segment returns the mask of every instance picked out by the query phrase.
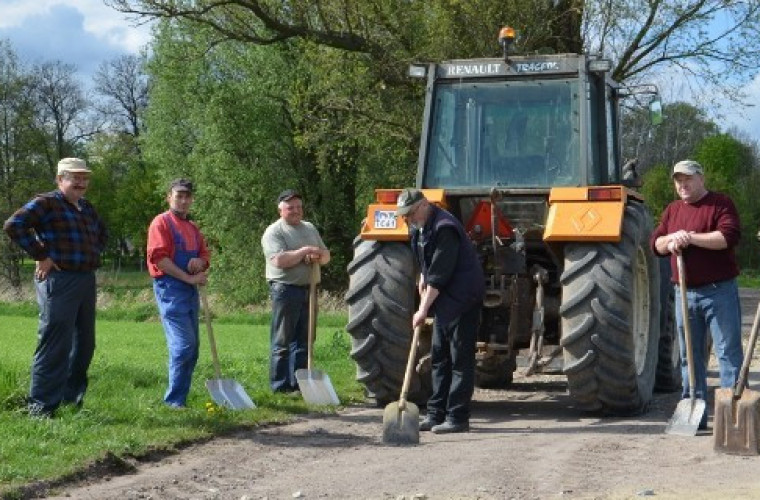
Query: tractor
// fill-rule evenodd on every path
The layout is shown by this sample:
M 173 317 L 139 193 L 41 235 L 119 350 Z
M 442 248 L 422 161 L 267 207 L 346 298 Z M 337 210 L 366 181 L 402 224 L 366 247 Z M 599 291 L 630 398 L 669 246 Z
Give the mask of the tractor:
M 656 386 L 672 390 L 680 382 L 672 322 L 663 319 L 671 313 L 661 309 L 661 297 L 669 288 L 660 284 L 660 263 L 648 246 L 654 221 L 636 188 L 642 185 L 634 163 L 622 160 L 620 134 L 620 102 L 633 95 L 647 98 L 656 123 L 660 100 L 650 86 L 639 92 L 618 84 L 610 77 L 611 61 L 598 56 L 571 54 L 513 55 L 510 49 L 515 34 L 507 27 L 500 35 L 504 57 L 410 65 L 410 76 L 425 80 L 426 87 L 416 183 L 429 200 L 458 217 L 477 251 L 486 276 L 486 290 L 477 340 L 476 385 L 485 388 L 507 387 L 515 374 L 562 373 L 567 379 L 570 396 L 579 409 L 607 414 L 626 415 L 644 412 Z M 409 228 L 395 212 L 399 189 L 377 189 L 354 245 L 354 256 L 349 265 L 348 324 L 358 381 L 364 385 L 368 397 L 381 406 L 398 398 L 412 336 L 411 319 L 419 299 L 416 286 L 418 270 L 409 245 Z M 409 398 L 423 405 L 430 393 L 429 341 L 421 342 Z

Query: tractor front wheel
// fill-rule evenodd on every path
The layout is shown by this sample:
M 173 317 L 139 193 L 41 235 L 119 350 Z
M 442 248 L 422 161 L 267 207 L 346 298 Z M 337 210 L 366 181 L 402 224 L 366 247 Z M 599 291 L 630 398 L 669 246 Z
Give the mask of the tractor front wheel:
M 364 241 L 357 237 L 354 242 L 354 258 L 348 267 L 349 287 L 346 297 L 349 309 L 349 320 L 346 329 L 352 338 L 351 356 L 357 365 L 357 380 L 365 386 L 367 396 L 381 407 L 399 398 L 412 338 L 412 317 L 415 307 L 417 269 L 408 243 L 392 242 Z M 430 376 L 422 377 L 414 371 L 412 375 L 408 399 L 421 404 L 425 403 L 430 393 Z M 418 351 L 418 359 L 428 353 Z

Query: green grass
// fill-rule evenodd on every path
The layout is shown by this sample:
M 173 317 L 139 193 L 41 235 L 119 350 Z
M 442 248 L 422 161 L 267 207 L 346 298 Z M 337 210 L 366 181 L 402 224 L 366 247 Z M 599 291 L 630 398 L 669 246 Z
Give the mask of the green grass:
M 271 394 L 267 387 L 269 339 L 268 325 L 213 323 L 223 377 L 236 379 L 258 405 L 255 410 L 207 412 L 206 405 L 211 399 L 204 385 L 205 379 L 215 379 L 203 323 L 201 353 L 186 411 L 169 410 L 161 402 L 165 387 L 167 354 L 163 332 L 159 322 L 110 321 L 99 311 L 96 354 L 90 369 L 90 384 L 83 409 L 62 408 L 52 420 L 32 420 L 23 411 L 25 398 L 28 391 L 30 362 L 36 343 L 37 314 L 29 314 L 26 306 L 3 304 L 0 345 L 4 346 L 0 368 L 0 493 L 9 498 L 19 496 L 22 485 L 36 480 L 65 478 L 85 469 L 98 461 L 125 464 L 120 458 L 145 455 L 161 450 L 170 450 L 184 443 L 222 434 L 238 428 L 288 420 L 292 415 L 309 411 L 332 411 L 326 408 L 308 408 L 300 397 Z M 355 369 L 349 355 L 350 343 L 340 316 L 329 316 L 319 323 L 314 365 L 328 374 L 343 404 L 363 400 L 362 389 L 354 379 Z M 24 311 L 24 316 L 4 314 L 16 306 Z
M 760 271 L 754 270 L 743 270 L 738 278 L 738 283 L 739 287 L 750 288 L 760 288 Z

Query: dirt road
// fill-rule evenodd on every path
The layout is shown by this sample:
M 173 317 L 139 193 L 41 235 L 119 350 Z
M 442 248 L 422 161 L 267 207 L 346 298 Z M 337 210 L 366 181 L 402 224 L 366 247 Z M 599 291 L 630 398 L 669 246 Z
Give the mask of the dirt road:
M 388 446 L 381 443 L 382 411 L 372 407 L 350 407 L 333 416 L 310 415 L 291 425 L 267 427 L 195 445 L 160 461 L 138 464 L 135 474 L 100 478 L 93 483 L 61 488 L 53 498 L 98 499 L 288 499 L 292 498 L 393 499 L 620 499 L 651 497 L 662 499 L 760 498 L 760 457 L 740 457 L 714 453 L 712 446 L 712 414 L 709 429 L 693 437 L 669 436 L 663 432 L 677 401 L 678 394 L 656 395 L 648 413 L 634 418 L 599 418 L 576 411 L 566 393 L 566 384 L 561 376 L 541 376 L 517 381 L 509 391 L 476 390 L 471 433 L 440 436 L 422 432 L 419 446 Z M 759 293 L 742 289 L 745 338 L 750 328 Z M 760 390 L 760 362 L 754 363 L 750 387 Z M 717 373 L 712 370 L 710 384 L 715 386 Z

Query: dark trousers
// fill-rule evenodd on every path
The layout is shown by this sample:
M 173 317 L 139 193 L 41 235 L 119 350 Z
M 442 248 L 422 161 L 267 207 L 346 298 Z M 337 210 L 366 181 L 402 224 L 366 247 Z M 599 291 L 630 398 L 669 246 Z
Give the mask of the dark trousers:
M 443 326 L 436 319 L 433 332 L 431 357 L 432 365 L 432 380 L 433 392 L 427 404 L 427 413 L 429 417 L 438 422 L 445 420 L 455 423 L 464 423 L 470 420 L 470 403 L 474 391 L 475 371 L 475 357 L 476 339 L 480 316 L 480 304 Z
M 308 288 L 273 282 L 270 285 L 270 296 L 272 303 L 272 316 L 270 332 L 270 388 L 276 392 L 286 392 L 298 389 L 295 370 L 307 367 L 308 331 Z
M 38 412 L 51 413 L 62 403 L 81 404 L 88 385 L 87 373 L 95 348 L 96 282 L 94 272 L 53 271 L 44 281 L 35 281 L 39 313 L 38 343 L 32 363 L 29 405 Z

